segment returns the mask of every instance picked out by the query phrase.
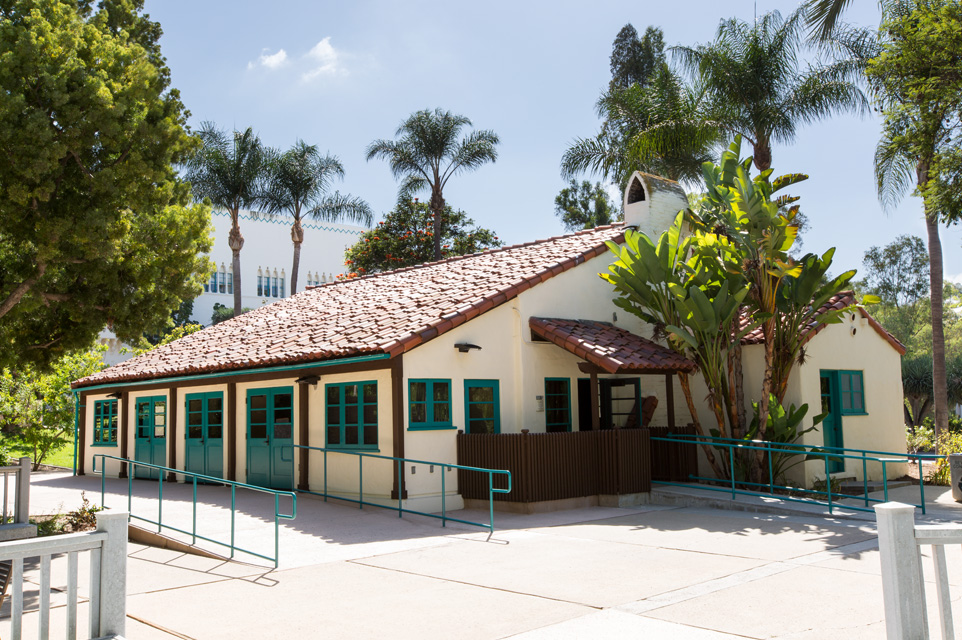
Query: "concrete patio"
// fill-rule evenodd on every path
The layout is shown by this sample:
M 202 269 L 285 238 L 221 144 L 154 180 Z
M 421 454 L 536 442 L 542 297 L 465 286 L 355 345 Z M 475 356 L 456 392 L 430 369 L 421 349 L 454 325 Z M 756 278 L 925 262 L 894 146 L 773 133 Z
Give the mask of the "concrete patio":
M 281 568 L 222 561 L 129 544 L 128 638 L 174 638 L 305 637 L 616 638 L 878 638 L 884 635 L 880 572 L 874 521 L 860 517 L 825 517 L 816 513 L 775 514 L 681 506 L 648 506 L 628 509 L 594 508 L 535 515 L 496 514 L 496 533 L 489 543 L 485 532 L 458 525 L 443 529 L 436 520 L 301 498 L 296 520 L 281 526 Z M 81 489 L 99 500 L 99 479 L 40 473 L 35 477 L 32 499 L 36 513 L 77 508 Z M 272 532 L 273 524 L 256 515 L 245 517 L 243 530 L 254 539 Z M 950 581 L 960 594 L 962 551 L 949 547 Z M 156 483 L 143 482 L 133 508 L 147 508 Z M 65 583 L 63 558 L 54 561 L 54 585 L 62 589 Z M 9 636 L 9 612 L 0 610 L 0 638 Z M 168 504 L 165 485 L 165 511 L 185 513 L 183 505 Z M 36 616 L 27 616 L 24 629 L 35 634 Z M 63 607 L 54 610 L 54 633 L 63 614 Z M 28 606 L 38 598 L 35 590 L 27 595 Z M 458 515 L 480 520 L 484 513 Z

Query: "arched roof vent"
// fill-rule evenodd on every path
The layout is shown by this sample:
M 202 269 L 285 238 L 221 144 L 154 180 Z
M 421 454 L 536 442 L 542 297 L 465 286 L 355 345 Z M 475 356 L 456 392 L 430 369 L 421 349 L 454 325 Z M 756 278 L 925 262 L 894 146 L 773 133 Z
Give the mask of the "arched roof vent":
M 645 190 L 638 176 L 634 176 L 631 181 L 626 200 L 626 204 L 631 204 L 645 200 Z
M 625 224 L 635 228 L 652 238 L 656 238 L 671 226 L 680 211 L 688 208 L 688 202 L 684 191 L 677 182 L 657 176 L 637 171 L 631 175 L 623 197 Z

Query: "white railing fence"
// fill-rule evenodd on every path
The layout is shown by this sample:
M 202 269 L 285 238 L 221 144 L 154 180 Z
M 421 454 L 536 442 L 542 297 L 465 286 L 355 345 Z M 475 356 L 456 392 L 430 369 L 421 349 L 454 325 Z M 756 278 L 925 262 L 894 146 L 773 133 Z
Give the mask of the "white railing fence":
M 944 640 L 954 639 L 954 634 L 945 549 L 946 544 L 962 544 L 962 525 L 915 525 L 914 506 L 893 502 L 874 506 L 877 516 L 887 639 L 892 640 L 928 640 L 929 634 L 920 545 L 932 545 L 941 635 Z
M 0 467 L 0 475 L 2 475 L 2 503 L 0 503 L 0 526 L 11 524 L 29 524 L 29 498 L 30 476 L 32 463 L 30 457 L 22 457 L 16 465 Z M 13 480 L 12 497 L 11 493 L 11 479 Z M 13 498 L 12 505 L 10 498 Z
M 24 558 L 40 557 L 40 569 L 38 637 L 42 640 L 49 640 L 50 627 L 51 560 L 53 555 L 67 554 L 66 638 L 72 640 L 77 638 L 78 581 L 79 553 L 90 551 L 89 638 L 123 636 L 125 632 L 126 608 L 126 592 L 127 512 L 97 512 L 97 531 L 71 534 L 0 543 L 0 561 L 12 561 L 12 570 L 8 593 L 12 600 L 11 634 L 14 640 L 21 639 L 24 608 Z

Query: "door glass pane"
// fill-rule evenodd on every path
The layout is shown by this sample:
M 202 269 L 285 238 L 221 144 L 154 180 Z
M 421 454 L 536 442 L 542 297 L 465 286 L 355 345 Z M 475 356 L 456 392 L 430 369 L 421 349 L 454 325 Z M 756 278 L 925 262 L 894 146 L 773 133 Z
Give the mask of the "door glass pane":
M 820 379 L 821 391 L 821 395 L 830 395 L 830 382 L 828 377 L 823 377 Z
M 166 407 L 166 401 L 161 400 L 154 403 L 154 414 L 164 414 Z
M 567 394 L 567 386 L 564 381 L 560 380 L 546 380 L 546 393 L 551 394 Z
M 469 406 L 469 418 L 474 419 L 494 419 L 494 408 L 493 404 L 473 404 Z
M 207 405 L 208 411 L 221 411 L 222 409 L 223 401 L 221 397 L 214 397 L 208 398 Z
M 470 433 L 494 433 L 494 422 L 490 420 L 472 420 L 470 423 Z
M 250 427 L 250 437 L 253 439 L 267 439 L 267 428 L 266 424 L 252 424 Z
M 826 395 L 821 395 L 821 413 L 830 413 L 831 411 L 830 400 L 830 396 Z
M 188 426 L 200 426 L 203 422 L 203 418 L 202 414 L 198 412 L 199 413 L 188 413 Z
M 252 409 L 266 409 L 267 405 L 267 395 L 252 395 L 250 398 L 250 405 Z
M 274 414 L 274 423 L 283 423 L 290 424 L 292 421 L 292 409 L 275 409 Z
M 202 432 L 202 425 L 190 425 L 188 428 L 188 438 L 193 439 L 201 439 L 203 435 Z
M 292 426 L 289 422 L 287 423 L 276 423 L 274 426 L 274 439 L 290 439 L 292 436 Z
M 157 426 L 163 426 L 165 423 L 165 416 L 163 415 L 155 415 L 154 418 L 154 425 Z
M 410 392 L 410 401 L 415 402 L 422 402 L 426 400 L 427 394 L 426 387 L 427 389 L 427 384 L 423 382 L 415 382 L 411 383 Z
M 223 423 L 223 414 L 218 411 L 208 413 L 208 422 L 209 426 L 221 426 Z
M 265 424 L 267 421 L 267 413 L 266 409 L 258 409 L 250 411 L 250 420 L 252 424 Z
M 288 408 L 292 407 L 292 394 L 287 393 L 274 394 L 274 404 L 275 408 Z
M 546 405 L 548 409 L 563 409 L 567 408 L 567 397 L 559 395 L 560 396 L 549 395 L 546 399 Z
M 207 435 L 209 439 L 222 439 L 222 424 L 212 424 L 208 426 L 208 431 Z
M 165 426 L 154 426 L 154 438 L 165 438 Z
M 203 404 L 202 400 L 198 398 L 199 399 L 192 399 L 188 401 L 187 406 L 188 412 L 201 412 Z
M 493 402 L 493 387 L 469 387 L 469 402 Z

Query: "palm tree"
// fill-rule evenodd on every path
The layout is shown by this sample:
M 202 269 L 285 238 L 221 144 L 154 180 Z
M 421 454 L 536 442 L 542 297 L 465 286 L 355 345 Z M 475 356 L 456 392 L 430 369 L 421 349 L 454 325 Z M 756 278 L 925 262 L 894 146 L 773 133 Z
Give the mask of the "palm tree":
M 364 200 L 339 193 L 327 194 L 333 180 L 344 177 L 344 168 L 336 157 L 329 155 L 321 156 L 316 146 L 298 140 L 293 147 L 283 153 L 273 153 L 269 166 L 264 201 L 268 213 L 289 212 L 293 218 L 291 237 L 294 246 L 290 293 L 296 294 L 301 246 L 304 238 L 302 219 L 306 215 L 314 219 L 333 222 L 344 220 L 370 225 L 373 217 L 370 207 Z
M 869 112 L 868 100 L 857 85 L 861 72 L 861 60 L 843 60 L 802 70 L 798 58 L 802 44 L 801 36 L 805 15 L 800 9 L 784 20 L 778 12 L 768 13 L 753 23 L 732 19 L 721 21 L 714 43 L 708 45 L 674 48 L 682 63 L 701 79 L 713 103 L 716 116 L 728 132 L 740 134 L 753 146 L 754 165 L 761 171 L 771 167 L 773 142 L 790 143 L 795 139 L 798 127 L 837 113 L 853 111 L 862 114 Z
M 415 193 L 430 189 L 431 197 L 429 205 L 434 217 L 434 260 L 441 260 L 442 217 L 445 205 L 443 190 L 450 178 L 463 172 L 476 169 L 488 162 L 496 162 L 499 137 L 491 130 L 473 131 L 458 139 L 464 126 L 474 126 L 467 117 L 437 108 L 433 111 L 427 109 L 415 112 L 400 124 L 393 140 L 375 140 L 366 149 L 367 159 L 378 158 L 388 161 L 394 178 L 401 180 L 398 196 L 398 202 L 408 202 Z
M 812 39 L 819 41 L 826 41 L 830 39 L 834 30 L 840 22 L 841 15 L 853 0 L 808 0 L 802 6 L 802 10 L 805 14 L 807 22 L 811 30 L 810 35 Z
M 232 280 L 235 316 L 242 314 L 240 253 L 245 241 L 239 227 L 239 214 L 242 209 L 251 209 L 261 201 L 265 172 L 270 153 L 262 144 L 258 136 L 249 128 L 242 132 L 234 131 L 230 133 L 220 129 L 210 122 L 204 122 L 199 133 L 203 145 L 187 165 L 187 178 L 191 184 L 196 199 L 209 199 L 214 206 L 227 210 L 231 217 L 231 228 L 227 241 L 232 252 Z
M 635 84 L 626 89 L 610 90 L 602 95 L 597 106 L 599 116 L 605 121 L 601 132 L 592 138 L 577 139 L 564 155 L 561 164 L 562 178 L 569 179 L 586 172 L 595 173 L 624 186 L 633 171 L 641 170 L 675 180 L 696 183 L 700 182 L 702 163 L 713 160 L 722 138 L 721 128 L 705 99 L 706 95 L 701 87 L 687 84 L 666 64 L 662 64 L 645 85 Z

